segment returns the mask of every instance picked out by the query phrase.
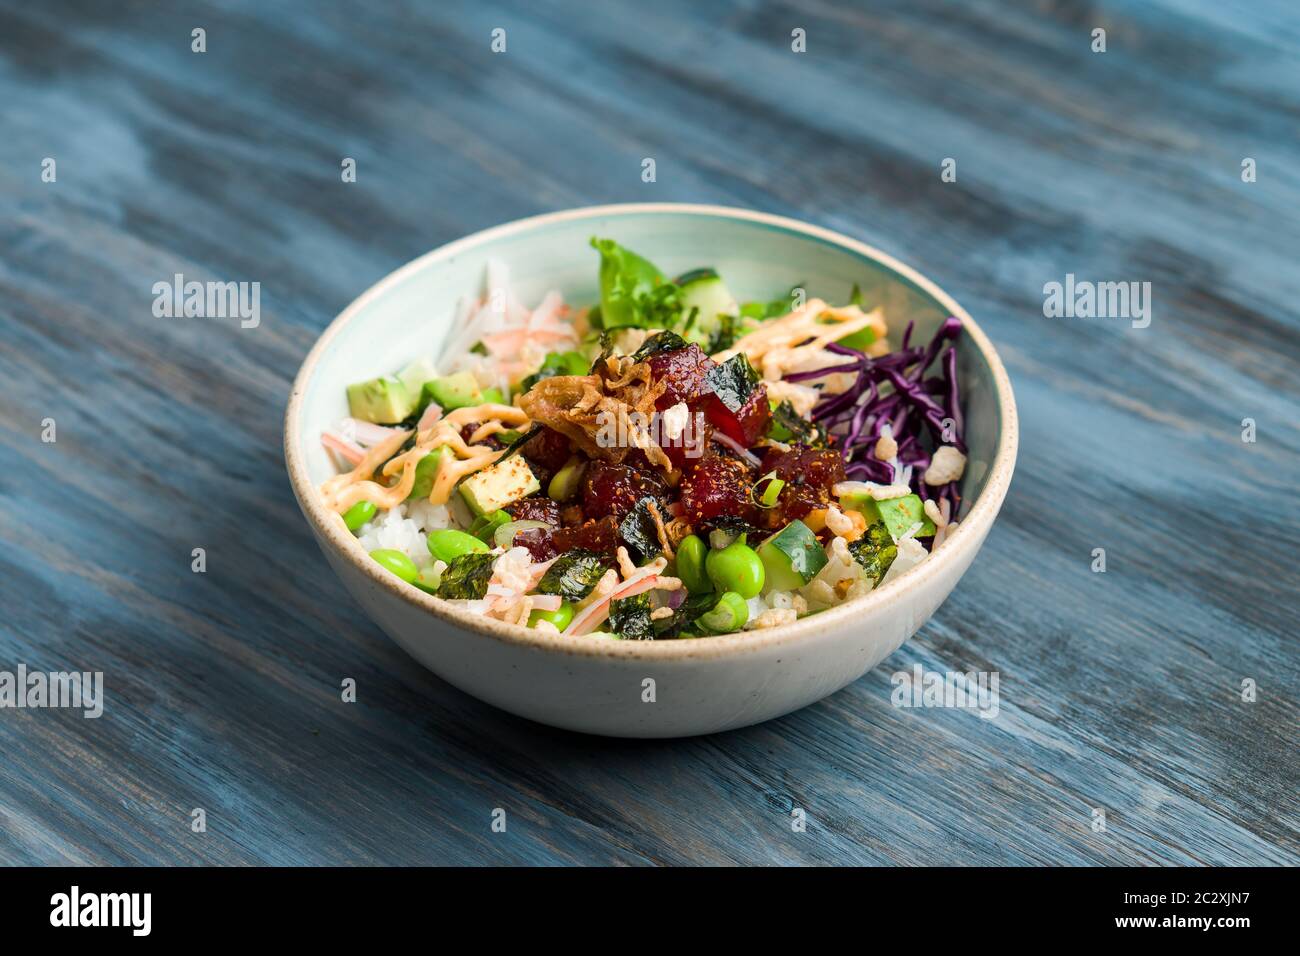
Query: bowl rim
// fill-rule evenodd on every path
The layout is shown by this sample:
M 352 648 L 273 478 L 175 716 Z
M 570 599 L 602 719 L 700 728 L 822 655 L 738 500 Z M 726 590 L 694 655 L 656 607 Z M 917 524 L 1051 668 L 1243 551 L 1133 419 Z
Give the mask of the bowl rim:
M 1013 474 L 1018 444 L 1018 416 L 1010 381 L 994 346 L 966 310 L 929 278 L 879 249 L 835 231 L 782 216 L 733 207 L 687 203 L 630 203 L 589 206 L 531 216 L 485 229 L 433 249 L 382 277 L 341 311 L 320 335 L 295 375 L 284 417 L 284 453 L 291 486 L 303 513 L 322 542 L 327 542 L 362 575 L 404 602 L 471 633 L 534 650 L 577 656 L 665 660 L 742 655 L 802 641 L 857 618 L 859 624 L 876 610 L 915 595 L 969 551 L 978 549 L 1000 508 Z M 648 214 L 694 215 L 749 222 L 812 238 L 868 258 L 912 283 L 961 320 L 969 339 L 991 369 L 1002 427 L 983 490 L 945 544 L 918 567 L 862 597 L 782 626 L 703 638 L 666 641 L 624 641 L 586 635 L 566 637 L 474 615 L 400 580 L 370 559 L 336 513 L 326 510 L 309 475 L 301 449 L 301 415 L 306 387 L 320 359 L 343 328 L 371 302 L 422 269 L 498 239 L 561 221 Z

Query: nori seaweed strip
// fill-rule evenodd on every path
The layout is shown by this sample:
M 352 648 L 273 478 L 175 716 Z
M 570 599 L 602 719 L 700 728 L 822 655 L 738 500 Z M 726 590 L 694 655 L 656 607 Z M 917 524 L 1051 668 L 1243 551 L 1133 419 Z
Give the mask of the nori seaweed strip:
M 606 557 L 597 552 L 585 549 L 572 549 L 559 556 L 547 570 L 538 585 L 538 592 L 544 594 L 556 594 L 569 601 L 577 601 L 586 597 L 604 575 L 608 566 Z
M 656 525 L 648 509 L 648 505 L 657 501 L 653 495 L 647 495 L 638 501 L 631 511 L 619 526 L 619 535 L 627 546 L 633 562 L 640 564 L 662 553 L 662 546 L 659 539 Z
M 611 600 L 607 629 L 628 640 L 653 640 L 656 636 L 654 623 L 651 618 L 650 598 L 648 592 L 627 598 Z
M 661 331 L 647 338 L 633 355 L 632 360 L 637 363 L 643 362 L 651 356 L 661 352 L 678 350 L 688 347 L 688 342 L 675 332 L 669 331 Z
M 543 424 L 534 424 L 532 428 L 507 446 L 504 453 L 497 460 L 498 463 L 506 460 L 518 452 L 521 447 L 534 438 L 541 434 L 545 427 Z
M 489 552 L 470 552 L 456 557 L 443 573 L 437 591 L 437 596 L 446 599 L 463 599 L 476 600 L 485 597 L 494 566 L 498 556 Z
M 897 547 L 885 525 L 877 521 L 858 539 L 848 544 L 849 552 L 873 582 L 873 586 L 879 583 L 897 555 Z
M 744 407 L 759 382 L 759 377 L 744 353 L 738 353 L 721 364 L 709 369 L 706 376 L 706 381 L 717 397 L 728 410 L 734 413 Z
M 658 637 L 664 639 L 678 638 L 685 634 L 697 633 L 695 623 L 701 616 L 711 610 L 719 597 L 713 592 L 690 593 L 683 603 L 674 612 L 673 616 L 653 622 Z

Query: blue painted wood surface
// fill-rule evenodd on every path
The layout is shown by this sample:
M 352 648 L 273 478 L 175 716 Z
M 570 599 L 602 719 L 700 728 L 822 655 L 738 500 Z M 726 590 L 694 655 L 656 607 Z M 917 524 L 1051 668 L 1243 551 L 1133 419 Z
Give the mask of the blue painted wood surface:
M 0 668 L 103 670 L 107 710 L 97 721 L 63 710 L 0 710 L 0 863 L 1296 863 L 1298 324 L 1300 293 L 1300 30 L 1292 4 L 1136 3 L 581 4 L 21 3 L 0 3 Z M 717 202 L 791 215 L 859 236 L 917 266 L 962 300 L 999 346 L 1018 392 L 1023 433 L 1016 481 L 981 557 L 934 620 L 878 670 L 828 700 L 776 722 L 712 738 L 652 743 L 588 739 L 528 724 L 466 697 L 413 664 L 341 592 L 298 515 L 281 466 L 281 414 L 294 371 L 324 324 L 371 282 L 427 249 L 494 223 L 573 205 L 642 200 Z M 262 324 L 154 318 L 152 285 L 179 272 L 188 278 L 260 281 Z M 891 673 L 913 667 L 1000 673 L 1000 715 L 891 707 Z M 1152 283 L 1152 324 L 1043 317 L 1043 284 L 1066 277 Z M 340 161 L 356 158 L 357 182 L 341 182 Z M 358 681 L 358 703 L 339 700 L 346 677 Z M 207 550 L 207 574 L 190 571 L 195 547 Z M 207 30 L 207 53 L 191 52 L 193 28 Z M 641 181 L 642 158 L 656 158 L 657 182 Z M 1093 27 L 1107 30 L 1106 53 L 1091 52 Z M 507 810 L 507 832 L 491 832 L 492 809 Z M 807 832 L 791 830 L 791 808 L 806 810 Z M 807 31 L 807 53 L 791 52 L 793 29 Z M 207 832 L 191 832 L 192 809 L 206 810 Z M 1093 548 L 1106 549 L 1107 573 L 1092 572 Z M 1242 182 L 1243 158 L 1257 161 L 1257 182 Z M 1242 442 L 1242 419 L 1256 421 L 1258 441 Z M 40 441 L 45 418 L 57 422 L 57 442 Z M 506 52 L 489 50 L 496 27 L 506 30 Z M 939 177 L 947 157 L 957 160 L 957 182 Z

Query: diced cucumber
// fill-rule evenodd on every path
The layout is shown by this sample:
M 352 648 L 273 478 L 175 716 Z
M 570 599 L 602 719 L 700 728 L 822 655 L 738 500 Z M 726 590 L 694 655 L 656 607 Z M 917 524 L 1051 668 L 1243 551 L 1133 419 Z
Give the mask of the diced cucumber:
M 452 375 L 433 379 L 424 385 L 425 397 L 439 405 L 445 412 L 464 407 L 482 404 L 482 393 L 474 376 L 468 372 L 460 372 Z
M 519 499 L 540 491 L 540 483 L 523 457 L 516 455 L 498 462 L 466 478 L 460 485 L 461 496 L 477 516 L 501 509 Z
M 394 376 L 382 376 L 365 382 L 348 385 L 347 392 L 351 417 L 378 424 L 396 424 L 407 418 L 415 408 L 415 398 L 408 392 L 400 379 Z
M 828 562 L 825 552 L 815 534 L 801 521 L 796 519 L 768 538 L 759 546 L 758 553 L 765 567 L 767 590 L 789 591 L 807 584 Z
M 740 310 L 737 303 L 715 270 L 706 268 L 695 270 L 678 277 L 675 281 L 679 288 L 684 317 L 689 315 L 693 309 L 698 309 L 695 320 L 685 338 L 698 344 L 706 343 L 720 325 L 720 315 L 736 316 Z
M 884 524 L 895 542 L 915 524 L 921 522 L 921 527 L 914 537 L 921 538 L 933 536 L 936 532 L 935 524 L 924 514 L 924 504 L 916 493 L 889 499 L 877 500 L 863 491 L 841 496 L 840 501 L 843 508 L 855 510 L 863 514 L 869 525 L 879 522 Z

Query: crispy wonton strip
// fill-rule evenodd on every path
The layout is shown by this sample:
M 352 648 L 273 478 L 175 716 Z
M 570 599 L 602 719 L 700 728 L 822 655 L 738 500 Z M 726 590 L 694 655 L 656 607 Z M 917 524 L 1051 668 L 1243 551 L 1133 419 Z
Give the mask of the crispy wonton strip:
M 887 330 L 881 309 L 866 313 L 854 305 L 834 309 L 820 299 L 811 299 L 802 308 L 763 324 L 759 328 L 737 340 L 732 347 L 713 356 L 714 360 L 721 363 L 741 352 L 745 353 L 754 367 L 763 369 L 765 378 L 776 379 L 785 371 L 793 370 L 802 359 L 810 357 L 831 343 L 866 328 L 873 329 L 878 342 L 883 340 Z

